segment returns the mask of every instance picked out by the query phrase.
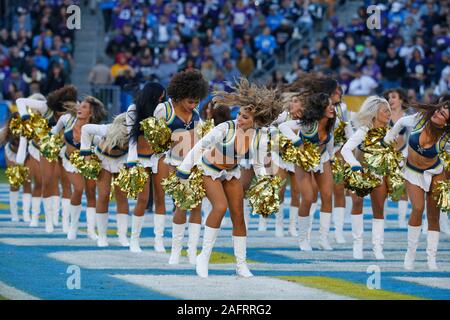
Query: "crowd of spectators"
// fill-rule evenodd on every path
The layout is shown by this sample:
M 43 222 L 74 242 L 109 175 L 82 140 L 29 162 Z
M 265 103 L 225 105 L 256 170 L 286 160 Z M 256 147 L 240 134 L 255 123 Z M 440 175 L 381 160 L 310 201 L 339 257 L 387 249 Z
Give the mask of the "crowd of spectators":
M 405 1 L 376 1 L 381 10 L 381 27 L 370 30 L 366 27 L 367 15 L 366 8 L 375 1 L 367 1 L 355 14 L 349 14 L 349 21 L 341 21 L 333 17 L 326 37 L 317 41 L 314 46 L 303 46 L 298 58 L 287 73 L 281 76 L 274 73 L 272 82 L 292 82 L 304 72 L 313 71 L 335 74 L 347 94 L 356 95 L 365 95 L 381 92 L 388 88 L 401 87 L 407 90 L 410 99 L 423 99 L 428 100 L 450 90 L 450 17 L 449 2 L 445 0 L 435 1 L 403 0 Z
M 46 94 L 61 87 L 66 83 L 70 82 L 70 77 L 73 66 L 74 40 L 74 30 L 69 30 L 66 26 L 67 16 L 66 9 L 69 5 L 78 3 L 78 1 L 69 0 L 53 1 L 47 0 L 31 1 L 18 0 L 9 2 L 4 11 L 0 12 L 0 100 L 14 100 L 22 96 L 27 96 L 33 93 L 40 92 Z
M 236 76 L 250 76 L 256 68 L 260 68 L 267 57 L 282 53 L 288 39 L 312 34 L 315 23 L 323 20 L 327 7 L 327 0 L 280 0 L 266 1 L 232 0 L 181 1 L 171 0 L 121 0 L 119 1 L 102 1 L 100 5 L 105 23 L 104 27 L 109 36 L 106 52 L 114 61 L 111 71 L 111 82 L 119 85 L 131 78 L 135 81 L 158 80 L 165 85 L 175 71 L 195 68 L 201 70 L 213 89 L 228 89 L 228 85 Z

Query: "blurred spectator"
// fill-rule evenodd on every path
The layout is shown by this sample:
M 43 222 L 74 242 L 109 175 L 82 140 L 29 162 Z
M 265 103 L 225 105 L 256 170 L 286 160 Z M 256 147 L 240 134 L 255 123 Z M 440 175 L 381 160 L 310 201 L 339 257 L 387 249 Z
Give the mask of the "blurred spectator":
M 233 83 L 240 78 L 241 75 L 239 71 L 235 66 L 232 61 L 228 59 L 223 62 L 224 66 L 224 76 L 225 80 L 231 83 Z
M 391 44 L 388 49 L 388 56 L 382 61 L 381 66 L 382 79 L 383 89 L 385 90 L 393 88 L 400 87 L 401 85 L 401 80 L 406 71 L 405 63 L 401 57 L 397 54 L 393 45 Z
M 178 71 L 178 65 L 173 61 L 169 55 L 165 55 L 162 60 L 157 69 L 156 70 L 156 74 L 161 84 L 166 87 L 167 86 L 169 82 L 171 77 Z
M 237 62 L 237 67 L 240 73 L 244 76 L 248 78 L 250 76 L 254 69 L 254 63 L 252 58 L 250 58 L 246 50 L 244 49 L 243 49 L 239 58 Z
M 88 80 L 91 85 L 107 85 L 112 83 L 112 78 L 110 68 L 104 64 L 102 57 L 98 57 L 96 63 L 96 64 L 91 70 L 88 77 Z
M 66 84 L 66 76 L 62 68 L 58 63 L 54 63 L 50 69 L 47 79 L 43 87 L 42 88 L 42 93 L 45 95 L 62 87 Z
M 373 94 L 378 85 L 377 84 L 377 83 L 371 76 L 367 74 L 368 73 L 364 74 L 360 71 L 358 69 L 355 74 L 355 77 L 350 83 L 348 91 L 348 94 L 353 95 L 360 95 L 364 96 Z
M 127 63 L 127 59 L 125 55 L 126 54 L 121 53 L 119 54 L 118 54 L 116 58 L 116 62 L 111 68 L 111 75 L 113 79 L 117 78 L 119 75 L 119 73 L 123 73 L 124 70 L 132 70 L 131 66 Z
M 201 72 L 206 81 L 209 83 L 214 79 L 216 72 L 216 67 L 214 61 L 211 57 L 208 57 L 202 62 L 201 67 Z

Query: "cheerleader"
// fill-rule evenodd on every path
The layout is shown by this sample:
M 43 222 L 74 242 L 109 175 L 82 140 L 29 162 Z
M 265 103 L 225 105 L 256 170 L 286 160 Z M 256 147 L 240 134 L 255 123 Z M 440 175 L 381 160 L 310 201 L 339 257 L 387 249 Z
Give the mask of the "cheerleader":
M 171 138 L 173 142 L 171 147 L 159 161 L 158 168 L 162 172 L 154 182 L 160 185 L 162 180 L 168 177 L 169 173 L 174 171 L 194 145 L 197 137 L 195 134 L 197 125 L 202 122 L 200 116 L 198 108 L 198 103 L 208 95 L 208 84 L 199 71 L 185 71 L 178 73 L 172 77 L 167 89 L 169 100 L 157 106 L 155 113 L 155 118 L 160 119 L 164 119 L 172 133 Z M 172 249 L 169 264 L 177 264 L 179 261 L 179 252 L 178 248 L 182 246 L 182 242 L 186 225 L 186 211 L 176 207 L 173 215 L 172 232 Z M 201 204 L 190 211 L 189 223 L 188 230 L 188 247 L 187 252 L 190 264 L 195 264 L 195 260 L 200 233 L 201 225 Z M 162 239 L 164 228 L 165 210 L 157 210 L 155 216 L 155 242 L 158 237 L 162 246 Z M 160 198 L 164 195 L 163 189 L 161 191 Z
M 408 98 L 406 92 L 402 88 L 391 89 L 382 94 L 386 100 L 388 100 L 391 107 L 392 113 L 390 123 L 390 127 L 393 127 L 398 120 L 403 117 L 407 114 L 407 109 Z M 407 227 L 406 218 L 406 214 L 408 206 L 408 199 L 405 193 L 398 202 L 398 222 L 399 228 L 406 229 Z M 397 143 L 397 150 L 401 151 L 404 157 L 406 158 L 408 149 L 407 144 L 408 137 L 409 135 L 408 128 L 404 127 L 399 133 L 396 141 Z
M 355 124 L 358 129 L 348 141 L 343 146 L 341 152 L 343 158 L 351 167 L 352 171 L 364 171 L 361 162 L 363 158 L 363 142 L 368 131 L 373 128 L 386 128 L 389 124 L 391 113 L 391 109 L 387 100 L 381 97 L 375 96 L 371 96 L 366 99 L 355 117 Z M 384 259 L 383 251 L 384 233 L 384 204 L 387 197 L 387 189 L 386 178 L 382 177 L 382 184 L 373 190 L 370 195 L 373 215 L 372 226 L 372 234 L 373 252 L 377 260 Z M 363 198 L 359 197 L 355 197 L 352 212 L 353 257 L 356 259 L 363 259 L 363 216 L 362 212 L 363 206 Z M 356 156 L 352 153 L 356 150 Z
M 96 182 L 98 193 L 96 204 L 96 222 L 98 234 L 97 246 L 102 247 L 106 247 L 109 245 L 107 239 L 107 231 L 109 215 L 108 212 L 112 178 L 117 176 L 120 170 L 127 161 L 128 143 L 128 132 L 126 122 L 126 113 L 122 113 L 115 118 L 112 124 L 87 124 L 82 126 L 81 133 L 81 142 L 80 153 L 88 161 L 92 153 L 91 148 L 92 143 L 95 147 L 94 152 L 100 160 L 103 165 Z M 116 223 L 117 221 L 117 233 L 120 244 L 125 247 L 130 245 L 127 238 L 128 220 L 128 212 L 129 210 L 127 197 L 118 186 L 114 186 L 114 190 L 117 206 Z
M 101 122 L 107 115 L 106 111 L 102 102 L 91 96 L 86 96 L 82 102 L 71 107 L 74 114 L 70 113 L 64 115 L 60 117 L 56 125 L 52 128 L 51 133 L 55 135 L 60 133 L 64 128 L 64 156 L 62 160 L 64 169 L 68 175 L 70 183 L 73 188 L 69 205 L 70 225 L 67 237 L 70 241 L 76 239 L 78 230 L 79 220 L 82 208 L 81 202 L 83 191 L 86 191 L 87 204 L 86 215 L 88 237 L 92 240 L 97 240 L 97 235 L 95 231 L 95 195 L 95 180 L 85 179 L 72 164 L 69 159 L 70 155 L 75 151 L 80 149 L 81 143 L 81 129 L 86 124 L 93 123 L 95 124 Z
M 5 152 L 6 164 L 8 168 L 17 165 L 23 165 L 26 155 L 26 138 L 13 135 L 10 129 L 10 125 L 11 119 L 19 117 L 19 113 L 12 113 L 9 118 L 5 127 L 0 130 L 0 145 L 5 146 Z M 30 222 L 31 189 L 31 183 L 27 181 L 23 186 L 22 211 L 24 222 Z M 11 217 L 11 222 L 18 222 L 19 220 L 18 208 L 19 194 L 19 189 L 11 185 L 10 188 L 9 197 Z M 19 140 L 25 140 L 20 144 Z
M 404 261 L 404 266 L 406 270 L 414 269 L 415 256 L 420 234 L 423 212 L 426 200 L 428 225 L 427 240 L 427 259 L 429 270 L 437 270 L 436 257 L 439 240 L 439 209 L 432 194 L 436 183 L 444 179 L 445 175 L 442 162 L 439 157 L 439 152 L 448 152 L 450 136 L 449 100 L 434 105 L 418 104 L 412 106 L 420 112 L 416 114 L 400 118 L 391 130 L 386 134 L 384 141 L 388 143 L 395 140 L 403 128 L 410 128 L 411 132 L 408 141 L 408 153 L 403 172 L 406 183 L 406 189 L 412 204 L 412 210 L 408 225 L 408 246 Z
M 59 213 L 60 203 L 58 182 L 61 180 L 62 190 L 62 224 L 64 232 L 68 232 L 69 220 L 69 207 L 71 190 L 69 180 L 62 167 L 62 162 L 60 158 L 58 161 L 49 162 L 45 157 L 41 157 L 39 149 L 39 142 L 35 139 L 30 141 L 28 147 L 31 158 L 28 161 L 32 172 L 39 170 L 40 176 L 35 175 L 38 180 L 42 180 L 42 193 L 45 215 L 45 227 L 47 232 L 53 232 L 54 226 L 58 226 L 59 222 Z M 29 98 L 20 98 L 16 101 L 19 113 L 24 120 L 29 116 L 27 108 L 42 115 L 48 121 L 48 125 L 51 129 L 65 112 L 64 103 L 69 102 L 75 102 L 77 97 L 77 91 L 74 86 L 68 85 L 50 93 L 47 100 L 42 96 L 32 96 Z M 39 210 L 36 208 L 34 221 L 32 218 L 32 225 L 37 227 L 37 222 Z M 40 208 L 40 200 L 36 196 L 33 200 L 36 207 Z
M 295 173 L 300 190 L 301 200 L 299 211 L 299 245 L 301 250 L 308 251 L 312 251 L 308 237 L 308 231 L 310 226 L 309 217 L 311 205 L 316 199 L 317 193 L 311 188 L 312 184 L 312 172 L 320 192 L 321 200 L 320 225 L 320 236 L 319 245 L 322 250 L 333 250 L 328 241 L 328 236 L 331 218 L 333 180 L 330 163 L 330 160 L 333 154 L 333 140 L 332 129 L 334 128 L 335 116 L 335 111 L 328 94 L 320 93 L 322 94 L 313 94 L 306 96 L 305 100 L 303 113 L 301 121 L 295 120 L 287 121 L 279 126 L 281 133 L 291 140 L 295 146 L 300 146 L 304 141 L 308 141 L 319 147 L 321 153 L 319 165 L 311 170 L 311 172 L 307 172 L 298 166 L 295 167 Z M 298 135 L 293 131 L 298 129 Z
M 212 205 L 212 210 L 207 219 L 204 232 L 202 252 L 196 258 L 196 272 L 201 277 L 207 277 L 210 256 L 220 228 L 222 219 L 228 207 L 230 211 L 233 227 L 233 245 L 237 264 L 236 271 L 239 276 L 251 278 L 252 274 L 246 265 L 246 228 L 243 213 L 243 189 L 240 179 L 240 160 L 249 152 L 255 135 L 267 140 L 267 135 L 262 133 L 259 129 L 273 122 L 281 111 L 282 104 L 275 91 L 249 84 L 247 80 L 242 79 L 237 87 L 237 91 L 232 93 L 218 92 L 213 101 L 219 105 L 228 106 L 241 106 L 237 120 L 225 122 L 217 126 L 197 143 L 177 168 L 177 176 L 184 181 L 194 165 L 198 164 L 204 172 L 203 183 L 207 197 Z M 265 169 L 263 163 L 265 153 L 264 148 L 260 148 L 258 152 L 258 160 L 253 160 L 253 167 L 257 176 L 265 174 Z M 260 146 L 266 146 L 268 141 L 261 141 Z

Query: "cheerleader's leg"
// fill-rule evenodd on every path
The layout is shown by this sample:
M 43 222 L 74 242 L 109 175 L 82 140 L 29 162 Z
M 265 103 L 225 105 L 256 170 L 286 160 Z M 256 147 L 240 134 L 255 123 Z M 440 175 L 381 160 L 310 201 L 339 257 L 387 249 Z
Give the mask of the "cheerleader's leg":
M 31 220 L 30 212 L 31 206 L 31 201 L 32 197 L 31 192 L 31 183 L 27 181 L 24 185 L 23 190 L 22 201 L 22 205 L 23 221 L 29 223 Z
M 88 236 L 91 240 L 96 241 L 98 240 L 98 236 L 96 232 L 96 180 L 85 179 L 85 190 L 87 201 L 86 217 L 87 225 L 87 230 Z

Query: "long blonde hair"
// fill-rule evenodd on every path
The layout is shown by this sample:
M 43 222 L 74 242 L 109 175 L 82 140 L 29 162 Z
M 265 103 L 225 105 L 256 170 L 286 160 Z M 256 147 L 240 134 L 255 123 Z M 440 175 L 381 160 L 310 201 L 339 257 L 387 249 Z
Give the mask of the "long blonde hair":
M 388 109 L 391 110 L 389 103 L 385 98 L 379 96 L 373 95 L 375 96 L 370 96 L 365 100 L 360 109 L 354 116 L 352 119 L 356 128 L 363 127 L 370 129 L 373 127 L 373 119 L 375 118 L 378 111 L 381 105 L 383 104 L 387 105 Z
M 109 152 L 116 146 L 121 149 L 125 149 L 128 143 L 128 132 L 126 124 L 126 112 L 120 114 L 115 117 L 113 122 L 109 128 L 107 134 L 101 144 L 101 148 L 106 151 Z

